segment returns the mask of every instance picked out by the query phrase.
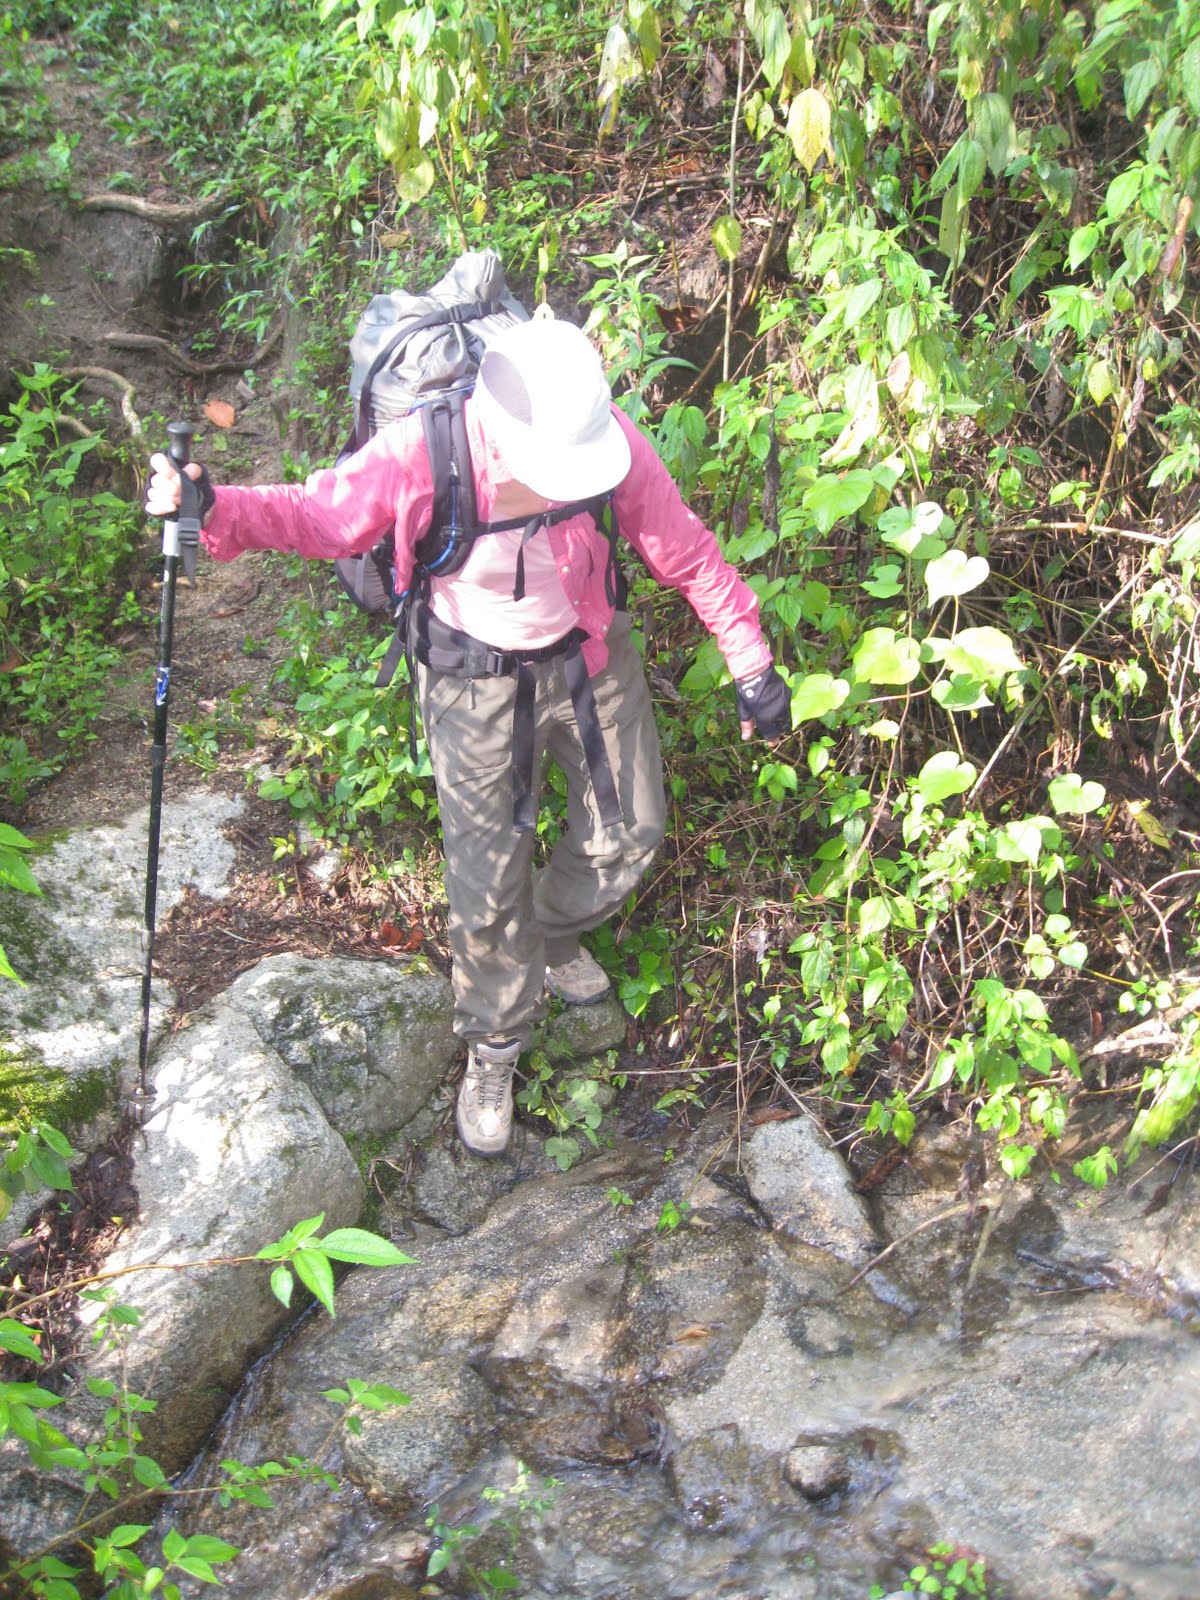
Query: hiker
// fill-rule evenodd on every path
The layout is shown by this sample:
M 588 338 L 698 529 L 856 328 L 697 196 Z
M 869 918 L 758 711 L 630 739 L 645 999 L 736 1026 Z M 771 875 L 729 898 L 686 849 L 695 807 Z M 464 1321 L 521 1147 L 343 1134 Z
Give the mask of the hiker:
M 454 1030 L 469 1050 L 455 1118 L 464 1146 L 479 1155 L 499 1155 L 510 1141 L 513 1073 L 534 1024 L 546 1014 L 545 989 L 569 1004 L 594 1004 L 609 992 L 608 976 L 579 940 L 618 910 L 643 875 L 665 833 L 665 797 L 659 743 L 645 673 L 619 598 L 610 538 L 588 510 L 553 521 L 562 504 L 610 495 L 617 526 L 657 581 L 676 587 L 717 640 L 733 678 L 743 738 L 775 739 L 790 728 L 790 698 L 759 625 L 756 597 L 721 555 L 713 534 L 688 510 L 648 438 L 614 405 L 600 358 L 583 332 L 568 322 L 539 316 L 507 330 L 483 352 L 475 388 L 463 411 L 480 522 L 518 520 L 517 528 L 477 536 L 464 564 L 451 576 L 414 578 L 414 547 L 430 526 L 433 479 L 421 420 L 413 415 L 385 426 L 347 460 L 298 484 L 214 488 L 198 462 L 185 469 L 200 484 L 203 544 L 218 561 L 261 547 L 332 559 L 367 550 L 395 524 L 395 593 L 414 589 L 412 626 L 420 705 L 439 799 L 453 968 Z M 544 868 L 534 871 L 537 794 L 546 757 L 556 760 L 567 781 L 567 828 Z M 153 456 L 146 503 L 148 514 L 170 517 L 179 507 L 179 475 L 166 455 Z

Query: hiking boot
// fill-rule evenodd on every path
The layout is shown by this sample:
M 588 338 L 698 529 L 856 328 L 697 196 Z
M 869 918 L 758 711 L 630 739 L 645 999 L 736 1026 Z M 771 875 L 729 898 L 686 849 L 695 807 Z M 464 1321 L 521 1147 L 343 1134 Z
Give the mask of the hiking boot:
M 470 1047 L 466 1072 L 457 1097 L 456 1121 L 460 1138 L 467 1149 L 480 1156 L 499 1156 L 507 1148 L 511 1132 L 513 1112 L 512 1079 L 521 1048 L 519 1040 L 493 1040 L 480 1042 Z
M 610 988 L 608 976 L 598 962 L 582 947 L 574 959 L 561 965 L 547 969 L 545 983 L 549 992 L 569 1004 L 584 1006 L 598 1003 L 608 995 Z

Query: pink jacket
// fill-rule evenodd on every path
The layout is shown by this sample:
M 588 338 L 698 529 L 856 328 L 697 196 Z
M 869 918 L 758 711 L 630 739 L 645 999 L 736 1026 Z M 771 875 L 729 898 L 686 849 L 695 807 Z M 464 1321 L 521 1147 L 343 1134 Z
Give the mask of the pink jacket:
M 401 593 L 411 581 L 414 547 L 431 523 L 432 480 L 419 417 L 410 417 L 385 428 L 342 466 L 317 471 L 302 485 L 219 487 L 201 538 L 214 559 L 230 560 L 248 549 L 269 548 L 329 559 L 368 550 L 394 523 L 396 531 L 396 587 Z M 686 506 L 648 439 L 617 408 L 613 409 L 632 446 L 632 467 L 613 495 L 619 529 L 656 579 L 680 591 L 716 639 L 735 680 L 754 675 L 771 665 L 773 655 L 759 627 L 757 598 L 720 553 L 715 537 Z M 545 530 L 569 599 L 585 634 L 584 655 L 591 675 L 607 663 L 605 639 L 614 612 L 604 593 L 608 543 L 586 512 Z M 469 402 L 465 416 L 475 476 L 478 517 L 489 520 L 497 485 L 507 476 L 501 459 L 483 435 Z

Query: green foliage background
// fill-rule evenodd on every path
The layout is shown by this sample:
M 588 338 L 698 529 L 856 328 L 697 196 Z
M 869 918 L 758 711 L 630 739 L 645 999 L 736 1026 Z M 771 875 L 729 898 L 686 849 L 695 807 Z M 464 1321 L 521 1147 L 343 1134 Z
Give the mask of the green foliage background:
M 1014 1177 L 1043 1156 L 1100 1183 L 1125 1152 L 1183 1135 L 1199 1089 L 1188 1022 L 1168 1063 L 1131 1082 L 1125 1131 L 1093 1146 L 1067 1123 L 1095 1083 L 1080 1066 L 1093 1021 L 1175 1004 L 1195 936 L 1196 474 L 1194 204 L 1200 158 L 1200 7 L 1188 0 L 858 6 L 846 0 L 406 5 L 365 0 L 216 7 L 201 48 L 172 49 L 195 25 L 186 7 L 113 2 L 79 6 L 71 39 L 105 81 L 114 140 L 154 140 L 179 193 L 222 203 L 194 237 L 189 275 L 210 309 L 214 344 L 260 340 L 283 303 L 303 308 L 310 331 L 296 370 L 314 456 L 331 454 L 342 422 L 346 332 L 370 291 L 429 278 L 461 247 L 497 246 L 522 294 L 583 318 L 610 362 L 622 404 L 648 428 L 682 488 L 750 579 L 792 689 L 794 733 L 774 750 L 741 749 L 722 661 L 674 600 L 636 581 L 676 809 L 663 865 L 599 948 L 641 1030 L 642 1065 L 679 1071 L 674 1097 L 720 1087 L 814 1097 L 825 1116 L 866 1140 L 910 1140 L 922 1118 L 968 1108 Z M 55 619 L 121 615 L 129 507 L 91 502 L 84 569 L 47 570 L 81 450 L 47 432 L 73 396 L 45 372 L 28 376 L 4 426 L 5 496 L 22 518 L 0 579 L 0 628 L 23 665 L 5 678 L 4 762 L 17 797 L 58 763 L 16 729 L 22 716 L 55 718 L 66 756 L 111 663 L 100 633 Z M 402 871 L 437 816 L 425 761 L 408 759 L 404 699 L 371 689 L 378 639 L 322 602 L 288 617 L 289 762 L 265 792 Z M 38 95 L 27 65 L 50 13 L 25 4 L 7 21 L 7 72 L 16 86 L 4 182 L 23 182 L 37 156 Z M 548 841 L 561 822 L 553 795 L 541 823 Z

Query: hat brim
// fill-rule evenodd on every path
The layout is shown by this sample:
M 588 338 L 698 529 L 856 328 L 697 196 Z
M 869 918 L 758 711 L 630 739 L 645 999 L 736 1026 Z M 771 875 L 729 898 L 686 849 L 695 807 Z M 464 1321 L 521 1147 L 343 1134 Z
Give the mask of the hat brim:
M 548 446 L 535 442 L 526 430 L 512 425 L 498 406 L 492 405 L 487 408 L 494 441 L 514 478 L 539 496 L 562 503 L 593 498 L 614 489 L 628 474 L 632 460 L 629 442 L 611 410 L 603 433 L 581 444 Z

